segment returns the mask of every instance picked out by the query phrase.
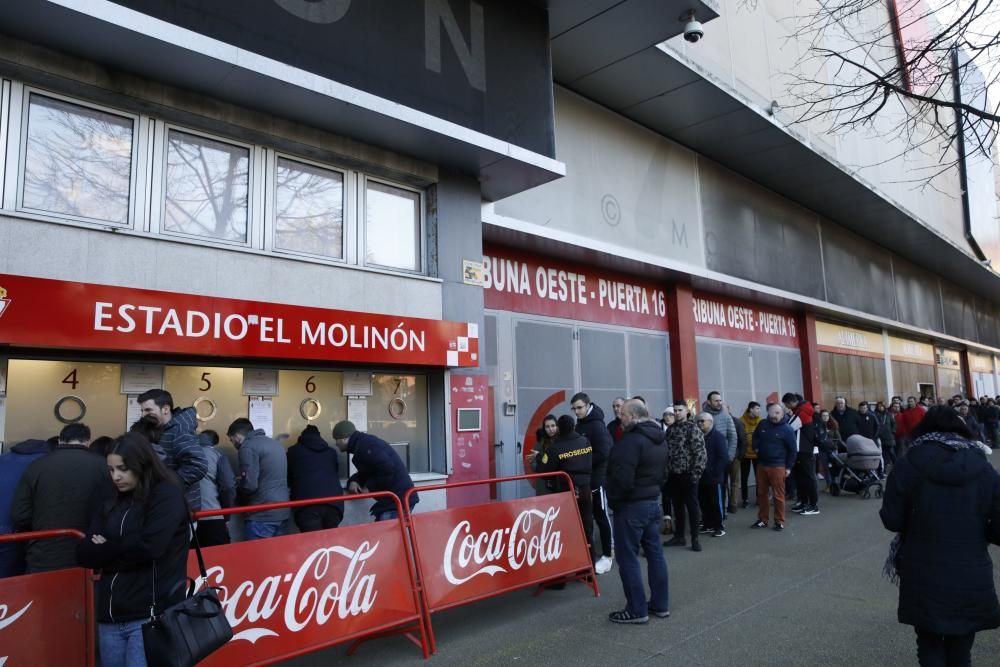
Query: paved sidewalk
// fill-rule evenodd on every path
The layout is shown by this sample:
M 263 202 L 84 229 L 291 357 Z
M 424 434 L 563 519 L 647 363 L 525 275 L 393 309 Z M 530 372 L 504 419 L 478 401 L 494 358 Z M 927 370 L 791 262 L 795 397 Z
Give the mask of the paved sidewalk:
M 526 590 L 433 616 L 439 650 L 430 663 L 444 665 L 732 665 L 917 664 L 913 630 L 896 622 L 897 589 L 880 575 L 891 537 L 877 518 L 881 500 L 846 495 L 835 499 L 821 493 L 819 517 L 790 515 L 784 533 L 748 529 L 756 515 L 753 507 L 730 516 L 726 537 L 703 536 L 703 553 L 673 547 L 666 550 L 671 589 L 671 617 L 640 626 L 620 626 L 609 623 L 607 613 L 623 607 L 624 599 L 616 568 L 599 578 L 602 596 L 596 599 L 580 583 L 534 598 Z M 297 665 L 329 664 L 334 660 L 363 665 L 406 665 L 423 663 L 418 650 L 401 638 L 391 638 L 363 645 L 353 657 L 345 658 L 342 647 L 290 663 Z M 995 664 L 1000 653 L 1000 631 L 978 634 L 972 664 Z M 990 548 L 995 563 L 1000 556 L 1000 549 Z

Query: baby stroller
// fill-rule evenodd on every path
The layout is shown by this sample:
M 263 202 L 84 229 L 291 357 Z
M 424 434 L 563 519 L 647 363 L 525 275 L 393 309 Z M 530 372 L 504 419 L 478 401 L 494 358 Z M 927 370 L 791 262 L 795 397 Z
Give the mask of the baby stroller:
M 875 441 L 859 435 L 853 435 L 847 438 L 846 451 L 839 451 L 830 454 L 830 463 L 832 482 L 830 489 L 830 495 L 837 496 L 843 491 L 857 494 L 866 500 L 873 495 L 878 499 L 883 496 L 883 483 L 876 472 L 880 465 L 882 453 L 881 448 Z

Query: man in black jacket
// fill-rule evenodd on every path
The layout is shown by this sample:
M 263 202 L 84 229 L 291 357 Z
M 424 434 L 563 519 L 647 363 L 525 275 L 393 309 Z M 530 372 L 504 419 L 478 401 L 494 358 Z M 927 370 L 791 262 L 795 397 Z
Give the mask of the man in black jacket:
M 722 432 L 715 428 L 713 414 L 704 411 L 696 417 L 696 424 L 704 435 L 706 454 L 706 464 L 699 483 L 699 498 L 705 533 L 709 533 L 716 537 L 723 537 L 726 533 L 724 527 L 724 498 L 723 485 L 725 480 L 728 454 L 728 443 Z
M 618 559 L 618 567 L 626 599 L 626 608 L 609 614 L 609 620 L 616 623 L 637 624 L 648 623 L 650 613 L 661 618 L 669 617 L 669 595 L 667 566 L 660 543 L 659 532 L 661 518 L 660 489 L 664 481 L 667 453 L 664 431 L 657 422 L 651 419 L 644 403 L 632 398 L 622 406 L 621 417 L 625 433 L 611 451 L 608 464 L 608 498 L 614 513 L 615 547 Z M 640 545 L 646 555 L 650 590 L 648 602 L 640 571 L 639 558 Z
M 878 433 L 879 427 L 874 415 L 869 409 L 869 404 L 865 401 L 859 402 L 856 418 L 857 429 L 855 433 L 863 436 L 871 440 L 878 442 Z M 843 438 L 843 427 L 841 427 L 841 433 Z
M 613 442 L 617 442 L 624 434 L 624 430 L 621 424 L 620 411 L 626 399 L 620 396 L 613 398 L 612 407 L 615 417 L 607 426 Z
M 291 501 L 338 496 L 344 495 L 340 479 L 338 453 L 321 436 L 317 426 L 310 424 L 301 433 L 296 444 L 289 448 L 287 453 L 288 465 L 287 474 Z M 338 527 L 344 514 L 344 502 L 299 507 L 293 510 L 293 518 L 300 531 L 305 532 Z
M 90 429 L 81 422 L 64 426 L 59 436 L 59 444 L 54 451 L 32 462 L 19 480 L 12 506 L 11 516 L 14 529 L 19 532 L 64 528 L 86 531 L 100 504 L 114 493 L 106 461 L 89 451 Z M 29 574 L 77 566 L 76 538 L 68 537 L 28 542 L 26 554 L 27 570 Z
M 613 542 L 611 526 L 606 512 L 607 500 L 604 487 L 609 453 L 612 447 L 611 436 L 604 422 L 604 415 L 600 407 L 592 403 L 588 395 L 582 392 L 574 395 L 571 400 L 571 406 L 577 418 L 576 432 L 587 438 L 593 449 L 592 462 L 593 466 L 590 484 L 593 500 L 594 519 L 599 529 L 601 541 L 601 556 L 595 564 L 595 571 L 599 574 L 607 573 L 612 568 L 612 556 Z
M 852 408 L 848 407 L 846 403 L 846 399 L 842 396 L 835 397 L 835 406 L 831 413 L 838 425 L 841 438 L 845 443 L 848 437 L 858 433 L 858 412 Z
M 357 472 L 348 479 L 348 493 L 355 494 L 362 493 L 362 489 L 366 489 L 370 492 L 388 491 L 396 495 L 402 504 L 406 492 L 414 486 L 411 478 L 401 458 L 387 442 L 371 434 L 359 431 L 351 421 L 343 420 L 334 425 L 333 436 L 336 447 L 341 451 L 348 452 Z M 370 510 L 376 521 L 398 519 L 398 510 L 390 498 L 382 497 L 377 499 Z M 411 510 L 417 503 L 419 499 L 417 492 L 410 495 L 409 505 Z

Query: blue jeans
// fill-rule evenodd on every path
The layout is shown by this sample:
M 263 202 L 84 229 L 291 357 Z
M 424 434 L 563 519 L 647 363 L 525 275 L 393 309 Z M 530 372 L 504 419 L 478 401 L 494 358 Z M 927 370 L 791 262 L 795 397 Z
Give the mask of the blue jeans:
M 145 655 L 141 627 L 147 620 L 138 620 L 121 623 L 98 623 L 98 631 L 101 663 L 102 667 L 146 667 L 147 663 Z
M 641 617 L 648 615 L 648 604 L 659 610 L 669 610 L 668 570 L 661 543 L 659 530 L 662 517 L 661 507 L 658 498 L 627 503 L 614 511 L 614 548 L 621 580 L 626 598 L 626 608 L 631 614 Z M 648 603 L 642 579 L 639 558 L 640 545 L 645 550 L 651 594 Z
M 388 511 L 380 512 L 374 515 L 375 522 L 389 520 L 394 520 L 399 518 L 399 513 L 395 510 L 390 510 Z
M 251 520 L 245 520 L 244 525 L 244 536 L 246 541 L 269 538 L 279 536 L 286 533 L 286 521 L 276 522 L 263 522 Z

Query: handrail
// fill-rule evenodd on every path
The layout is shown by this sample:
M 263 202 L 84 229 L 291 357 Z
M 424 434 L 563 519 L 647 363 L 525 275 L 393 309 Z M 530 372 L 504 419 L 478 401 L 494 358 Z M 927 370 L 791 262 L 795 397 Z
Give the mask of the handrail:
M 404 504 L 409 508 L 409 498 L 413 493 L 470 486 L 518 481 L 542 478 L 563 477 L 568 484 L 567 491 L 575 491 L 571 476 L 564 471 L 554 471 L 552 472 L 524 474 L 506 477 L 490 478 L 416 487 L 409 489 L 404 495 Z
M 276 509 L 294 508 L 345 501 L 361 500 L 375 498 L 391 497 L 396 505 L 397 510 L 402 517 L 402 506 L 399 497 L 388 491 L 378 491 L 358 494 L 349 494 L 319 498 L 250 505 L 213 510 L 201 511 L 194 513 L 194 518 L 199 519 L 214 516 L 224 516 L 240 514 L 255 513 Z
M 85 536 L 84 532 L 74 529 L 49 529 L 37 531 L 6 534 L 0 535 L 0 543 L 15 542 L 33 540 L 48 539 L 62 537 L 74 537 L 82 540 Z

